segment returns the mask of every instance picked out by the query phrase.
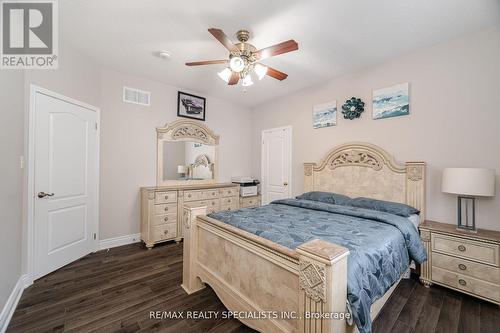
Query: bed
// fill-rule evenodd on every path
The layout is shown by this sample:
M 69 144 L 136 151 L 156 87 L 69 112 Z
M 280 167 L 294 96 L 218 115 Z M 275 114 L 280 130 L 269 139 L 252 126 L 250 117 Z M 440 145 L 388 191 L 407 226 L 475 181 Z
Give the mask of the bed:
M 261 208 L 241 210 L 220 215 L 206 216 L 206 207 L 184 206 L 184 245 L 183 288 L 189 294 L 197 291 L 209 284 L 233 315 L 250 327 L 263 332 L 355 332 L 358 327 L 346 323 L 348 291 L 352 301 L 353 279 L 352 272 L 353 262 L 359 262 L 358 248 L 347 241 L 356 239 L 354 223 L 365 221 L 379 229 L 380 235 L 389 234 L 388 230 L 399 237 L 407 248 L 406 253 L 424 259 L 418 233 L 408 231 L 414 226 L 409 222 L 389 216 L 373 216 L 369 211 L 303 200 L 291 200 L 277 202 Z M 421 221 L 425 216 L 425 162 L 398 163 L 383 149 L 367 143 L 349 143 L 334 148 L 318 163 L 304 163 L 304 192 L 317 191 L 333 192 L 353 197 L 364 197 L 406 204 L 419 210 Z M 370 296 L 370 304 L 363 310 L 369 321 L 360 326 L 362 332 L 370 331 L 369 320 L 374 319 L 401 279 L 393 273 L 383 285 L 383 290 Z M 289 228 L 300 228 L 299 237 L 287 237 Z M 284 223 L 292 219 L 292 215 L 299 215 L 305 223 Z M 334 214 L 338 219 L 329 220 Z M 402 274 L 400 266 L 396 274 Z M 336 236 L 331 230 L 338 230 Z M 349 265 L 350 248 L 352 253 Z M 364 264 L 358 264 L 362 269 Z

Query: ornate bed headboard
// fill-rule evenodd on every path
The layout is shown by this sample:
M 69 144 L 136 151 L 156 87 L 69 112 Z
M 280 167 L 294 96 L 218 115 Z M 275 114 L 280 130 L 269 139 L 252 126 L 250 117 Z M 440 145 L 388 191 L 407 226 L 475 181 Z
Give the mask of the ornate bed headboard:
M 425 220 L 425 204 L 426 162 L 407 162 L 403 164 L 397 163 L 392 156 L 379 147 L 366 143 L 349 143 L 335 147 L 318 163 L 304 163 L 304 191 L 325 191 L 338 193 L 354 197 L 366 197 L 408 204 L 421 211 L 421 220 Z

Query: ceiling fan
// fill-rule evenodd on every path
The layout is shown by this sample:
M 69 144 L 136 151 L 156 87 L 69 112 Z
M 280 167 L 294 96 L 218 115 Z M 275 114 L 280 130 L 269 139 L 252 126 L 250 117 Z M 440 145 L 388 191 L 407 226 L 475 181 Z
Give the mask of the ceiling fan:
M 298 44 L 295 40 L 290 40 L 268 47 L 259 50 L 254 46 L 247 42 L 250 36 L 249 30 L 239 30 L 236 34 L 239 43 L 234 44 L 221 29 L 213 28 L 207 29 L 229 52 L 229 59 L 225 60 L 215 60 L 192 62 L 185 63 L 188 66 L 193 66 L 219 64 L 230 64 L 225 69 L 218 73 L 219 77 L 225 81 L 229 85 L 236 85 L 241 78 L 243 86 L 249 86 L 253 84 L 251 75 L 252 69 L 260 80 L 266 75 L 282 81 L 289 75 L 270 67 L 262 64 L 258 61 L 278 55 L 293 51 L 298 50 Z

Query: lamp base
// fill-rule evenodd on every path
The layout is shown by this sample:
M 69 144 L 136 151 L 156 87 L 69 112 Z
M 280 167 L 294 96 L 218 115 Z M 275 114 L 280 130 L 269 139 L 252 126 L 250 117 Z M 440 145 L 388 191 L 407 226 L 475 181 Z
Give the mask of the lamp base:
M 462 228 L 457 226 L 456 230 L 461 232 L 475 234 L 477 233 L 477 229 Z
M 472 232 L 476 232 L 475 221 L 475 198 L 467 196 L 458 196 L 458 212 L 457 229 L 464 230 Z

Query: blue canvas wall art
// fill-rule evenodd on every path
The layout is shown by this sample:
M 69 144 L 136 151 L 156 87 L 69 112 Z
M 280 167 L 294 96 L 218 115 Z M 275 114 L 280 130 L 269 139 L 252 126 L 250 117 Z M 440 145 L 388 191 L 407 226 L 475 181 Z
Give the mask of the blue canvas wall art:
M 401 116 L 409 114 L 409 83 L 403 83 L 373 91 L 373 119 L 380 119 Z
M 335 126 L 337 121 L 337 109 L 336 100 L 328 103 L 313 106 L 313 128 L 322 128 L 326 127 Z

